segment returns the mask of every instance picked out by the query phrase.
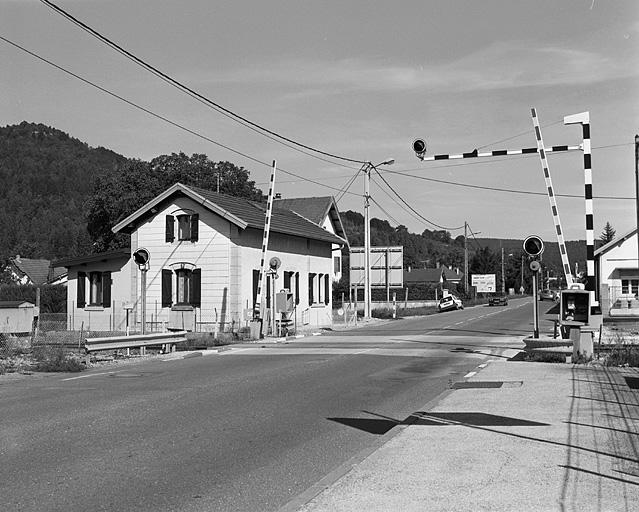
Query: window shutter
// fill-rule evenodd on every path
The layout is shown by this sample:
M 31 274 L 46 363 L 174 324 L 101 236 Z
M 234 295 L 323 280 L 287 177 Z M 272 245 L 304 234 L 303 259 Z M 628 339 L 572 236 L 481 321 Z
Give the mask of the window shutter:
M 86 273 L 82 272 L 78 272 L 77 277 L 77 308 L 84 308 L 86 304 Z
M 165 223 L 165 242 L 173 242 L 175 238 L 175 228 L 174 217 L 171 215 L 167 215 Z
M 313 273 L 309 273 L 308 278 L 308 287 L 309 305 L 312 305 L 314 302 L 314 285 L 313 287 L 315 274 Z
M 192 306 L 197 307 L 201 307 L 201 269 L 193 269 L 191 276 L 191 294 L 192 296 L 190 302 Z
M 257 293 L 259 282 L 259 270 L 253 270 L 253 278 L 252 282 L 253 286 L 252 293 L 252 301 L 251 308 L 255 308 L 256 304 L 255 305 L 257 298 Z M 259 308 L 260 306 L 258 303 L 257 307 Z
M 295 303 L 297 306 L 300 302 L 299 285 L 299 272 L 295 272 Z
M 111 272 L 102 272 L 102 305 L 105 309 L 111 307 L 111 291 L 112 277 Z
M 199 214 L 192 214 L 190 217 L 190 242 L 194 242 L 198 241 L 199 233 Z
M 330 279 L 328 274 L 324 274 L 324 288 L 325 286 L 324 293 L 324 301 L 325 305 L 328 305 L 330 301 Z
M 271 277 L 267 275 L 266 284 L 266 309 L 271 308 L 271 281 L 272 281 Z
M 166 269 L 162 269 L 162 307 L 171 307 L 173 302 L 172 299 L 172 287 L 173 271 Z

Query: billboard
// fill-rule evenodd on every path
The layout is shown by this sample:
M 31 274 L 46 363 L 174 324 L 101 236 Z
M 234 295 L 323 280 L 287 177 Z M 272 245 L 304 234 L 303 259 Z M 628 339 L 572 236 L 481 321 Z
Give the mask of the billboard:
M 478 293 L 494 293 L 496 290 L 496 278 L 495 274 L 475 274 L 471 276 L 471 283 L 474 288 L 475 286 Z
M 370 274 L 371 278 L 371 287 L 385 288 L 388 280 L 388 287 L 403 287 L 403 246 L 394 246 L 390 247 L 371 247 L 370 260 L 371 270 Z M 350 258 L 349 273 L 351 286 L 364 286 L 365 276 L 365 252 L 363 247 L 351 247 L 350 252 Z

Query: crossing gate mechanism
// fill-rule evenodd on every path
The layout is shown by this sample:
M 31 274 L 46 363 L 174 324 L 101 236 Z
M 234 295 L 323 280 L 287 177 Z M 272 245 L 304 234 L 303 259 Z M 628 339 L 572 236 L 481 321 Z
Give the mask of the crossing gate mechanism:
M 434 161 L 529 154 L 537 153 L 540 157 L 558 244 L 562 261 L 563 269 L 569 288 L 573 283 L 573 278 L 568 258 L 553 187 L 546 157 L 547 153 L 563 152 L 577 150 L 583 150 L 584 182 L 585 214 L 587 265 L 587 280 L 585 286 L 592 296 L 591 305 L 598 306 L 594 267 L 594 223 L 592 181 L 590 128 L 589 111 L 564 117 L 564 124 L 582 124 L 582 144 L 574 146 L 564 145 L 545 148 L 543 141 L 536 111 L 533 107 L 531 111 L 537 144 L 537 148 L 525 148 L 514 150 L 496 150 L 485 152 L 480 152 L 476 149 L 471 152 L 456 154 L 438 154 L 426 157 L 426 142 L 422 139 L 415 139 L 412 144 L 412 148 L 418 158 L 422 161 Z

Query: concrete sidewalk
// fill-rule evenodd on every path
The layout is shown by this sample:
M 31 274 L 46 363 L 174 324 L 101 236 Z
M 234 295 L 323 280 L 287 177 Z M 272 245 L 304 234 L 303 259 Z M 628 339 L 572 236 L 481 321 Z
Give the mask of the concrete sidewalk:
M 477 369 L 477 373 L 456 384 L 431 406 L 427 405 L 407 418 L 388 418 L 362 415 L 361 422 L 355 428 L 384 434 L 378 449 L 366 457 L 343 466 L 284 509 L 308 512 L 363 511 L 614 511 L 639 510 L 639 389 L 639 370 L 630 368 L 607 368 L 596 364 L 584 365 L 499 361 L 492 360 Z

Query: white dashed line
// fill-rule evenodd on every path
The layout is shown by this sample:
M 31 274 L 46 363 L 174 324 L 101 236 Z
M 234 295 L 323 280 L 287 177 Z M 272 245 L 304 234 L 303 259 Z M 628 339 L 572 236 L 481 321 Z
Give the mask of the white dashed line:
M 64 381 L 68 381 L 91 377 L 95 376 L 106 375 L 117 373 L 124 370 L 118 370 L 116 371 L 104 372 L 85 375 L 63 379 L 61 380 Z
M 468 373 L 463 377 L 465 378 L 469 378 L 475 375 L 478 372 L 473 371 Z

